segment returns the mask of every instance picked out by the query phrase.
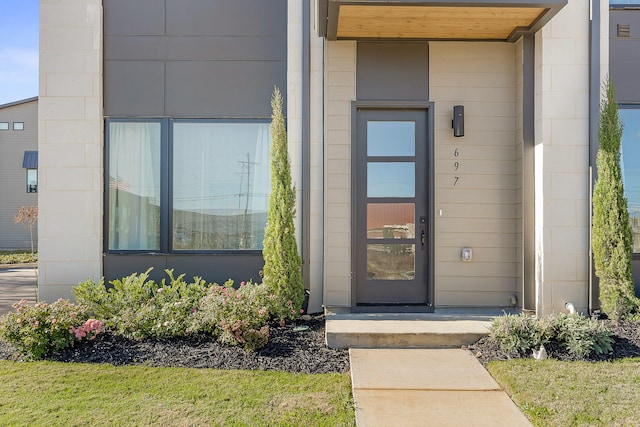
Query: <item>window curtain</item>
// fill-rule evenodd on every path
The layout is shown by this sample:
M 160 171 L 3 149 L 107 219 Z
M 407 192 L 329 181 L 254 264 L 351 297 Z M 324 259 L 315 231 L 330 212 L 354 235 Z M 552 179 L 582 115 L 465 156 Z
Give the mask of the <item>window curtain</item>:
M 161 127 L 160 123 L 122 122 L 109 122 L 109 250 L 160 250 L 160 181 Z

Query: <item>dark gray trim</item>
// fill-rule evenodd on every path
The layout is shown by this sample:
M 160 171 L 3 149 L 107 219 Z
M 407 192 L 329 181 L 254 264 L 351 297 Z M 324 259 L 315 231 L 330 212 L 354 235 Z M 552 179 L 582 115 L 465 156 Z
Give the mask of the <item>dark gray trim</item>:
M 526 310 L 535 310 L 536 295 L 535 284 L 535 181 L 534 177 L 535 165 L 535 41 L 535 35 L 528 34 L 523 37 L 523 119 L 522 166 L 522 253 L 522 272 L 523 276 L 522 303 L 522 308 Z
M 427 250 L 429 254 L 425 264 L 427 271 L 425 277 L 427 281 L 427 305 L 406 305 L 380 306 L 371 307 L 357 305 L 356 284 L 356 268 L 357 262 L 356 249 L 358 244 L 355 219 L 359 214 L 357 210 L 358 192 L 356 181 L 358 170 L 357 154 L 352 149 L 351 156 L 351 277 L 351 311 L 365 311 L 420 312 L 432 312 L 435 307 L 435 183 L 435 120 L 434 102 L 424 101 L 384 101 L 351 101 L 351 140 L 352 148 L 357 138 L 358 116 L 358 109 L 383 110 L 421 109 L 426 111 L 427 129 L 427 151 L 428 163 L 427 178 L 429 182 L 427 189 L 427 209 L 428 215 L 427 233 L 429 237 Z
M 589 259 L 587 276 L 589 277 L 589 295 L 588 308 L 590 312 L 600 307 L 599 298 L 599 288 L 594 266 L 591 243 L 592 237 L 592 221 L 593 207 L 592 198 L 594 185 L 597 178 L 596 157 L 599 146 L 599 137 L 598 135 L 599 123 L 601 83 L 600 78 L 600 52 L 601 46 L 600 39 L 601 25 L 600 0 L 592 0 L 592 13 L 590 25 L 589 95 L 589 168 L 590 172 L 589 211 Z
M 103 254 L 103 272 L 106 282 L 127 276 L 135 272 L 142 273 L 151 267 L 150 279 L 159 282 L 163 279 L 167 279 L 164 269 L 174 269 L 174 275 L 185 274 L 185 280 L 189 281 L 195 276 L 202 277 L 206 282 L 222 284 L 230 278 L 237 284 L 243 281 L 261 282 L 260 272 L 265 264 L 261 254 L 246 254 L 224 254 L 220 255 L 202 254 Z
M 187 122 L 200 123 L 270 123 L 269 119 L 179 119 L 157 118 L 106 118 L 104 126 L 104 181 L 103 208 L 104 212 L 103 235 L 103 253 L 109 255 L 134 255 L 138 254 L 161 255 L 261 255 L 263 251 L 253 249 L 249 250 L 245 249 L 234 250 L 230 249 L 214 250 L 172 250 L 171 231 L 173 227 L 173 206 L 171 196 L 173 189 L 173 168 L 171 162 L 173 155 L 173 123 L 183 123 Z M 160 182 L 160 250 L 109 250 L 109 243 L 109 165 L 109 126 L 110 122 L 132 122 L 161 123 Z
M 328 6 L 328 0 L 317 0 L 317 8 L 316 12 L 317 20 L 317 33 L 319 37 L 325 37 L 327 33 L 327 28 Z
M 302 0 L 302 7 L 303 22 L 302 45 L 302 126 L 302 237 L 301 241 L 302 245 L 302 276 L 305 289 L 310 289 L 310 196 L 310 86 L 310 0 Z

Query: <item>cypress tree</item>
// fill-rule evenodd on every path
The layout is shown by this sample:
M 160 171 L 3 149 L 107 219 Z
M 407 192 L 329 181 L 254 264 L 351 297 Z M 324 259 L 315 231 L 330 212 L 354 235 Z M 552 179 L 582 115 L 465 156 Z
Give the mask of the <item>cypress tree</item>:
M 594 187 L 592 245 L 596 275 L 599 279 L 601 308 L 610 318 L 619 319 L 628 317 L 638 311 L 638 300 L 635 296 L 631 265 L 633 251 L 632 246 L 632 238 L 627 207 L 627 201 L 624 194 L 620 163 L 620 150 L 623 126 L 618 113 L 618 108 L 615 102 L 615 87 L 609 79 L 604 85 L 603 90 L 605 96 L 601 104 L 599 130 L 599 148 L 596 160 L 598 177 Z
M 301 269 L 301 259 L 299 255 L 295 235 L 294 219 L 295 211 L 295 188 L 292 183 L 288 153 L 288 143 L 284 117 L 282 111 L 283 100 L 279 90 L 275 87 L 271 102 L 272 112 L 270 157 L 271 161 L 271 190 L 268 206 L 268 215 L 263 248 L 263 255 L 265 263 L 263 273 L 263 281 L 277 298 L 276 310 L 281 319 L 287 318 L 294 318 L 298 316 L 304 299 L 304 288 Z

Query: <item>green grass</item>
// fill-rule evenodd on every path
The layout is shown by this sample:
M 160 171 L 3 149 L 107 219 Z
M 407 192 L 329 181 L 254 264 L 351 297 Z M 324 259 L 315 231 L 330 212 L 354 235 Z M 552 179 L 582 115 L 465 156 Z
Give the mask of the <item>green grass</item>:
M 28 263 L 37 262 L 38 258 L 37 252 L 32 255 L 31 254 L 30 250 L 20 250 L 18 251 L 0 251 L 0 265 L 5 264 L 11 264 Z
M 19 363 L 0 360 L 0 426 L 199 426 L 355 426 L 355 417 L 351 394 L 349 374 L 329 374 L 315 375 L 257 371 L 224 371 L 208 369 L 158 368 L 139 366 L 114 367 L 110 365 L 98 365 L 46 362 Z
M 518 359 L 490 363 L 488 369 L 535 426 L 640 426 L 640 358 L 610 362 L 563 362 L 548 359 L 540 362 L 530 359 Z

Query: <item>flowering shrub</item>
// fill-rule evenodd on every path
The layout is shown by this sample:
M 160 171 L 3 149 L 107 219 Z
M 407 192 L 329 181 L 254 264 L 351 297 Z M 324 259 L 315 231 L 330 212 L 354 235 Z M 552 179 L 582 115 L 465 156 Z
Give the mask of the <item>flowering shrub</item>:
M 70 327 L 69 331 L 79 340 L 86 338 L 91 340 L 95 338 L 102 330 L 102 324 L 99 320 L 93 319 L 89 319 L 82 325 L 78 327 Z
M 189 331 L 197 333 L 208 333 L 216 336 L 221 343 L 232 345 L 242 344 L 247 350 L 253 350 L 263 347 L 267 343 L 269 331 L 267 324 L 272 313 L 276 313 L 274 303 L 276 299 L 265 285 L 242 282 L 239 288 L 233 288 L 234 281 L 229 280 L 223 285 L 214 285 L 210 288 L 193 317 Z
M 113 329 L 115 333 L 134 339 L 155 338 L 162 338 L 185 335 L 191 321 L 192 313 L 196 311 L 201 300 L 206 294 L 207 284 L 200 278 L 194 278 L 194 283 L 186 283 L 183 274 L 174 279 L 173 270 L 165 270 L 170 280 L 168 284 L 163 280 L 159 285 L 148 279 L 149 270 L 141 275 L 133 274 L 121 280 L 111 281 L 112 287 L 107 290 L 102 280 L 97 284 L 90 280 L 82 283 L 73 289 L 77 300 L 90 307 L 95 315 L 104 319 Z
M 86 338 L 91 339 L 101 331 L 103 325 L 97 320 L 88 321 L 87 307 L 71 303 L 67 300 L 60 299 L 51 304 L 43 302 L 30 306 L 25 299 L 13 305 L 17 312 L 6 314 L 0 318 L 0 337 L 11 344 L 23 354 L 35 360 L 39 359 L 49 352 L 59 350 L 71 345 L 76 341 Z M 77 333 L 79 329 L 83 333 Z

